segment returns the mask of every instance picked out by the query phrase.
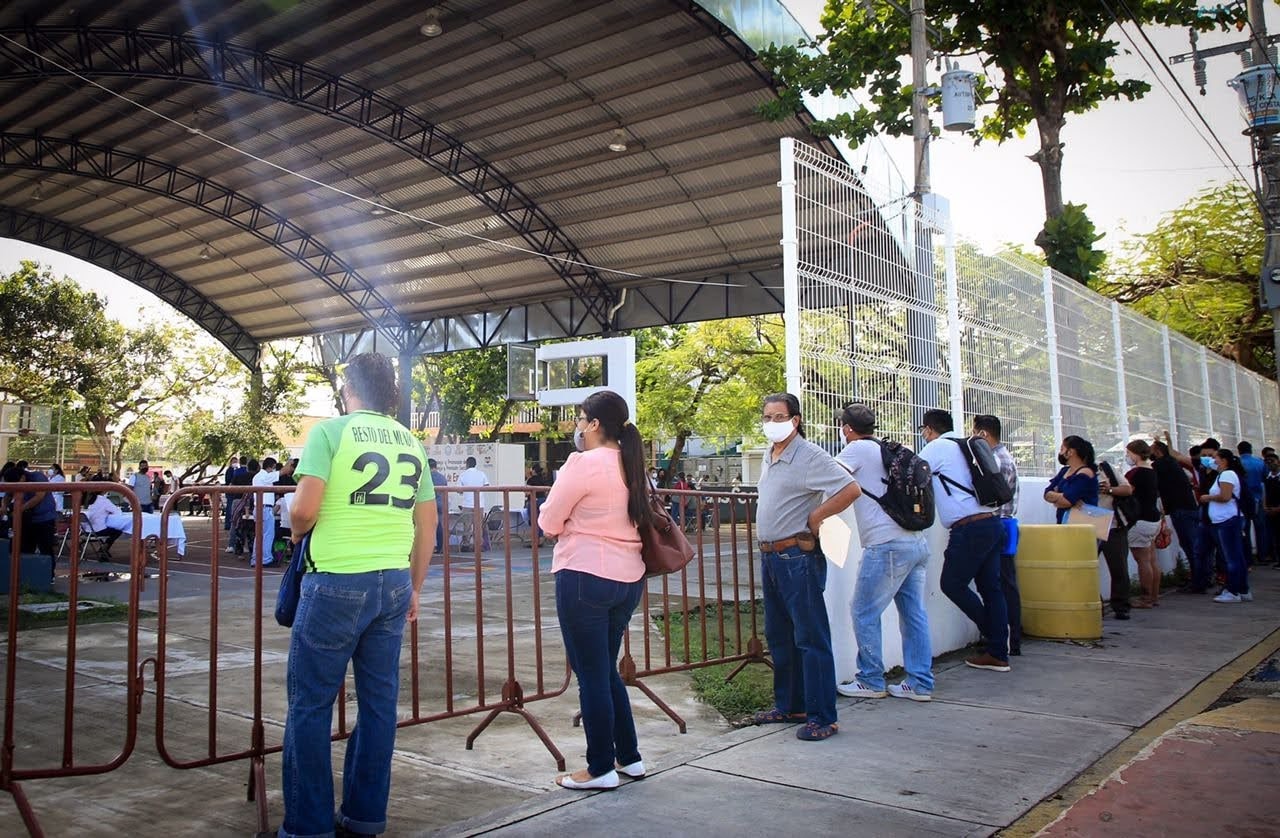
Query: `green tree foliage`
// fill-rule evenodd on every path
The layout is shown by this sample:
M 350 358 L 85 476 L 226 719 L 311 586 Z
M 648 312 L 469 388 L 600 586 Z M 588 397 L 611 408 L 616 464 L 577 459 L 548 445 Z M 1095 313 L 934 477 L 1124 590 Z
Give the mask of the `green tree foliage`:
M 464 440 L 470 438 L 472 425 L 485 425 L 491 428 L 488 439 L 496 440 L 507 423 L 517 403 L 505 398 L 507 369 L 506 350 L 502 347 L 491 348 L 423 357 L 414 375 L 415 389 L 423 405 L 438 405 L 441 417 L 441 425 L 435 442 L 440 443 L 448 434 Z
M 1092 247 L 1106 234 L 1097 233 L 1094 225 L 1084 212 L 1086 206 L 1066 203 L 1060 216 L 1047 220 L 1041 235 L 1048 263 L 1054 269 L 1087 285 L 1102 266 L 1106 256 L 1105 252 Z
M 1107 100 L 1138 99 L 1151 89 L 1145 81 L 1118 78 L 1110 64 L 1118 53 L 1118 42 L 1107 36 L 1117 20 L 1145 25 L 1192 27 L 1205 31 L 1244 19 L 1241 8 L 1201 10 L 1195 0 L 1023 0 L 929 0 L 930 45 L 937 54 L 951 56 L 977 54 L 991 80 L 980 78 L 978 102 L 994 104 L 978 125 L 977 138 L 1001 142 L 1023 134 L 1034 121 L 1041 146 L 1031 158 L 1041 168 L 1046 220 L 1056 219 L 1064 213 L 1061 174 L 1063 144 L 1060 137 L 1068 115 L 1089 112 Z M 904 3 L 894 0 L 829 0 L 821 20 L 825 33 L 805 44 L 770 47 L 761 58 L 785 87 L 779 99 L 761 107 L 766 118 L 781 119 L 803 107 L 802 94 L 860 94 L 866 105 L 813 125 L 814 134 L 843 136 L 856 146 L 874 134 L 909 135 L 913 89 L 903 81 L 903 56 L 910 56 L 910 26 Z M 1049 253 L 1052 245 L 1042 236 L 1038 243 Z
M 1116 268 L 1096 283 L 1097 290 L 1182 333 L 1246 367 L 1268 376 L 1277 374 L 1271 320 L 1260 308 L 1259 284 L 1264 244 L 1263 226 L 1256 202 L 1245 186 L 1233 183 L 1201 191 L 1184 205 L 1165 215 L 1152 231 L 1136 238 L 1126 253 L 1114 258 Z
M 759 422 L 760 400 L 766 394 L 784 389 L 783 326 L 778 318 L 758 317 L 707 322 L 689 326 L 645 330 L 637 335 L 638 359 L 636 368 L 638 425 L 645 437 L 673 439 L 669 468 L 676 471 L 686 442 L 691 436 L 740 438 L 752 434 Z

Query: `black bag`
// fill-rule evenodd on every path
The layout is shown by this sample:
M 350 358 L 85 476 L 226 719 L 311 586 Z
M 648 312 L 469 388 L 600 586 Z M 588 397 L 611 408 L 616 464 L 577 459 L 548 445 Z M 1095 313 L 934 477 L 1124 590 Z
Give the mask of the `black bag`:
M 932 483 L 932 473 L 928 463 L 909 448 L 897 442 L 877 439 L 881 452 L 883 466 L 886 476 L 883 481 L 886 487 L 885 492 L 878 497 L 863 487 L 863 493 L 875 500 L 891 519 L 904 529 L 911 531 L 927 530 L 933 524 L 935 515 L 934 493 Z
M 972 488 L 964 485 L 943 475 L 938 476 L 950 495 L 948 484 L 974 496 L 982 506 L 997 507 L 1010 502 L 1014 496 L 1012 490 L 1000 469 L 990 445 L 981 437 L 960 438 L 948 437 L 959 446 L 968 465 L 972 482 Z
M 306 565 L 310 562 L 309 551 L 310 533 L 294 546 L 293 555 L 282 576 L 275 608 L 275 619 L 282 627 L 289 627 L 293 625 L 300 600 L 300 589 L 303 575 L 306 571 Z
M 1141 509 L 1138 498 L 1132 494 L 1125 496 L 1112 495 L 1112 509 L 1116 516 L 1115 527 L 1127 531 L 1140 519 Z M 1114 487 L 1121 484 L 1109 462 L 1102 460 L 1098 464 L 1110 483 Z

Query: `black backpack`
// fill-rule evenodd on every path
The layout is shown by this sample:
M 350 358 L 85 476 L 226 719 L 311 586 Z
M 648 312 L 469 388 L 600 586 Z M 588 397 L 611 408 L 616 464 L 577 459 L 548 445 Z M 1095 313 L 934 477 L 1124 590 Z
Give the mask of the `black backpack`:
M 904 529 L 911 531 L 922 531 L 933 525 L 935 515 L 932 473 L 929 464 L 909 448 L 899 443 L 878 439 L 885 473 L 885 493 L 877 497 L 863 487 L 863 492 L 877 502 L 890 518 Z
M 1128 530 L 1139 520 L 1141 513 L 1141 507 L 1138 498 L 1131 494 L 1126 496 L 1112 495 L 1112 508 L 1117 518 L 1115 526 L 1124 530 Z M 1104 460 L 1097 463 L 1104 472 L 1112 487 L 1120 485 L 1115 472 L 1109 462 Z
M 1000 469 L 990 445 L 981 437 L 960 438 L 956 437 L 947 437 L 959 446 L 968 466 L 973 484 L 971 488 L 943 475 L 938 476 L 944 487 L 950 495 L 948 484 L 974 496 L 982 506 L 997 507 L 1012 501 L 1013 492 Z

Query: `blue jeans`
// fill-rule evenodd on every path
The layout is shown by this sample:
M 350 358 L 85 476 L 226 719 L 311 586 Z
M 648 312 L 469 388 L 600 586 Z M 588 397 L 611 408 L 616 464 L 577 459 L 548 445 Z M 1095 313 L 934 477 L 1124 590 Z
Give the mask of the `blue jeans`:
M 562 635 L 570 665 L 578 680 L 581 717 L 587 744 L 587 767 L 591 776 L 596 777 L 614 770 L 616 762 L 626 766 L 641 759 L 629 697 L 617 667 L 618 656 L 625 631 L 643 592 L 645 581 L 622 582 L 564 568 L 555 574 L 556 605 Z
M 823 596 L 827 570 L 825 556 L 819 551 L 807 552 L 792 546 L 783 552 L 762 552 L 762 585 L 765 614 L 765 634 L 774 666 L 773 680 L 776 708 L 787 714 L 805 713 L 808 721 L 825 726 L 836 722 L 835 691 L 836 683 L 830 626 Z
M 1226 565 L 1226 589 L 1233 594 L 1243 594 L 1249 591 L 1247 566 L 1244 551 L 1244 541 L 1242 527 L 1242 516 L 1238 515 L 1224 522 L 1212 524 L 1211 526 Z
M 292 631 L 287 673 L 288 713 L 283 745 L 282 775 L 285 816 L 278 838 L 333 836 L 336 822 L 356 832 L 380 833 L 386 830 L 386 809 L 390 786 L 390 769 L 396 731 L 400 649 L 412 590 L 409 569 L 347 574 L 309 572 L 303 576 L 300 602 Z M 333 707 L 350 661 L 353 667 L 358 708 L 357 719 L 347 744 L 343 773 L 343 800 L 335 815 L 330 740 Z
M 1009 630 L 1007 606 L 1001 586 L 1001 555 L 1005 538 L 1004 526 L 999 518 L 990 517 L 952 528 L 944 555 L 941 583 L 942 592 L 975 624 L 986 639 L 988 655 L 1007 662 Z M 970 582 L 976 582 L 977 595 L 969 587 Z
M 931 642 L 926 605 L 926 574 L 929 555 L 927 543 L 921 537 L 911 536 L 864 548 L 852 604 L 853 623 L 857 642 L 857 680 L 865 686 L 879 692 L 885 689 L 882 649 L 881 615 L 892 599 L 898 610 L 907 683 L 918 693 L 929 694 L 933 688 Z

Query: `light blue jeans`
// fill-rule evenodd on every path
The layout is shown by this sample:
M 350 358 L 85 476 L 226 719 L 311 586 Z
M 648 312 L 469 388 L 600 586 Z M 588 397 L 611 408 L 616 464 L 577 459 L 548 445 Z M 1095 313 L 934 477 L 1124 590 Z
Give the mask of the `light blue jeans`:
M 857 645 L 857 680 L 870 689 L 881 691 L 885 689 L 882 643 L 881 616 L 891 600 L 897 607 L 903 647 L 904 666 L 907 676 L 904 680 L 916 693 L 927 694 L 933 691 L 931 642 L 926 605 L 926 575 L 929 553 L 927 543 L 922 537 L 911 536 L 864 548 L 852 604 L 852 615 Z

